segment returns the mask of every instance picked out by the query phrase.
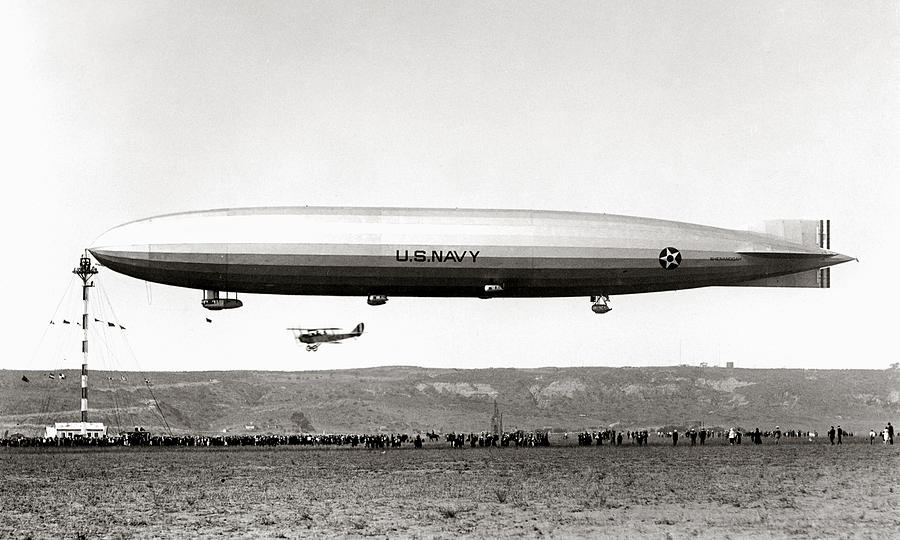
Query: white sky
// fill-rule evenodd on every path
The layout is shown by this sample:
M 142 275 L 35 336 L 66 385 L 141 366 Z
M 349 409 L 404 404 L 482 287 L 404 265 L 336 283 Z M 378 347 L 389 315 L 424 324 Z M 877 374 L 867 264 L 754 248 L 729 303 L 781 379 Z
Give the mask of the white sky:
M 38 346 L 84 247 L 111 226 L 161 213 L 233 206 L 308 205 L 525 208 L 620 213 L 735 228 L 771 218 L 832 218 L 832 249 L 861 258 L 832 270 L 832 290 L 724 288 L 614 297 L 612 314 L 596 316 L 587 299 L 505 300 L 395 298 L 375 309 L 362 298 L 242 296 L 246 308 L 212 315 L 200 307 L 201 292 L 151 285 L 107 271 L 100 276 L 143 370 L 323 369 L 402 364 L 443 367 L 630 366 L 737 362 L 738 367 L 883 368 L 895 361 L 897 292 L 900 129 L 900 9 L 896 2 L 655 2 L 524 3 L 520 2 L 6 2 L 0 3 L 0 172 L 4 181 L 2 227 L 7 263 L 1 368 L 79 367 L 79 351 L 46 353 Z M 294 344 L 285 326 L 351 326 L 366 321 L 362 339 L 310 355 Z M 79 317 L 78 290 L 70 309 L 59 316 Z

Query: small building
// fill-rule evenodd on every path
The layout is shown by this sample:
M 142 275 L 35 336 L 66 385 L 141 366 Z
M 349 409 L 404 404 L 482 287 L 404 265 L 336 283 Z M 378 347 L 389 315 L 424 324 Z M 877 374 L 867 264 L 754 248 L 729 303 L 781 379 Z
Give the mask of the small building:
M 77 436 L 88 438 L 98 438 L 107 436 L 107 427 L 101 422 L 80 422 L 62 423 L 58 422 L 53 426 L 46 426 L 44 435 L 48 438 L 71 438 Z
M 726 362 L 726 368 L 734 368 L 734 363 L 733 361 L 730 361 Z

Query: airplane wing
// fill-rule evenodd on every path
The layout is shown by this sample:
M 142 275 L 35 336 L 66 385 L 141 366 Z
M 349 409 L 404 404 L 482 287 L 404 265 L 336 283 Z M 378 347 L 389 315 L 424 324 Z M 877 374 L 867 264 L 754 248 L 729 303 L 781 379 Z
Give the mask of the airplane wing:
M 338 330 L 341 328 L 297 328 L 291 327 L 286 329 L 288 330 L 303 331 L 309 332 L 314 331 L 331 331 Z

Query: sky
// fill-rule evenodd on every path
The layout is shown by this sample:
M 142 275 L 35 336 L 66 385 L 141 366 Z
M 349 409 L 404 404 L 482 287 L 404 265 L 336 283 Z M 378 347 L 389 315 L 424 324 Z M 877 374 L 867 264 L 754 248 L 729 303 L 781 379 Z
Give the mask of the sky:
M 105 230 L 128 221 L 171 212 L 230 207 L 303 205 L 515 208 L 617 213 L 740 229 L 770 218 L 832 219 L 832 249 L 860 259 L 832 269 L 832 289 L 717 288 L 612 297 L 612 313 L 595 316 L 587 299 L 460 299 L 392 298 L 386 306 L 368 307 L 364 298 L 241 295 L 245 308 L 214 314 L 200 308 L 201 292 L 145 283 L 101 268 L 94 296 L 97 313 L 127 328 L 114 334 L 97 324 L 95 337 L 122 345 L 93 345 L 92 368 L 157 370 L 334 369 L 389 365 L 469 368 L 563 366 L 721 365 L 732 360 L 737 367 L 884 368 L 898 360 L 895 347 L 897 293 L 900 135 L 900 8 L 896 2 L 572 2 L 163 2 L 7 1 L 0 4 L 0 169 L 5 185 L 1 216 L 7 264 L 1 369 L 77 369 L 80 365 L 79 330 L 47 323 L 80 316 L 82 302 L 71 271 L 84 249 Z M 351 327 L 366 322 L 363 338 L 310 353 L 294 343 L 287 326 Z

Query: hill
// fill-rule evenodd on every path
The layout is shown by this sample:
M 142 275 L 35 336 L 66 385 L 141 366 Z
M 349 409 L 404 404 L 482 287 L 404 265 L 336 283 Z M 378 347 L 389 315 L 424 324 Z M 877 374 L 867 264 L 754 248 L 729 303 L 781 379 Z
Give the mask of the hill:
M 550 428 L 571 431 L 618 425 L 621 429 L 667 426 L 730 426 L 825 430 L 833 424 L 858 433 L 900 418 L 900 370 L 824 370 L 746 369 L 681 366 L 671 367 L 613 368 L 602 367 L 474 370 L 397 367 L 305 372 L 264 372 L 256 371 L 121 373 L 91 372 L 89 393 L 90 419 L 126 429 L 137 424 L 161 431 L 201 433 L 258 431 L 277 433 L 303 431 L 351 432 L 480 431 L 489 429 L 495 399 L 500 409 L 506 429 Z M 71 369 L 64 380 L 48 378 L 47 372 L 20 372 L 0 370 L 0 432 L 34 434 L 53 421 L 77 421 L 80 417 L 80 373 Z

